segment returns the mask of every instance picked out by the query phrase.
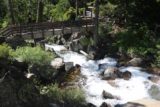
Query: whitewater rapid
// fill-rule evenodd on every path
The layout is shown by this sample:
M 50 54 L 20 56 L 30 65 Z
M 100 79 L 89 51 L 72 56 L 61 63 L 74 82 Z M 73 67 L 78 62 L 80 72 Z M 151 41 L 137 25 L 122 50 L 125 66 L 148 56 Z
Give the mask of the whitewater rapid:
M 86 77 L 85 84 L 81 86 L 85 93 L 87 102 L 89 102 L 97 106 L 98 107 L 104 102 L 105 102 L 113 106 L 117 104 L 123 104 L 130 101 L 133 101 L 145 98 L 151 98 L 148 93 L 148 89 L 155 83 L 153 83 L 147 79 L 152 74 L 148 74 L 144 72 L 142 72 L 142 69 L 138 67 L 130 67 L 132 66 L 126 67 L 122 67 L 118 68 L 123 72 L 127 70 L 131 72 L 132 74 L 132 76 L 130 80 L 118 79 L 110 81 L 104 80 L 101 79 L 100 74 L 103 71 L 108 67 L 111 66 L 115 66 L 118 64 L 117 63 L 116 59 L 112 58 L 103 58 L 105 59 L 94 61 L 96 60 L 87 60 L 86 56 L 79 54 L 75 52 L 70 51 L 66 51 L 65 47 L 64 46 L 54 45 L 47 45 L 44 47 L 48 48 L 52 48 L 58 55 L 64 59 L 64 62 L 74 62 L 72 63 L 81 65 L 81 74 L 85 76 Z M 117 99 L 103 99 L 102 94 L 103 90 L 110 93 L 115 96 L 117 96 Z M 100 70 L 99 68 L 99 64 L 103 64 L 103 66 Z

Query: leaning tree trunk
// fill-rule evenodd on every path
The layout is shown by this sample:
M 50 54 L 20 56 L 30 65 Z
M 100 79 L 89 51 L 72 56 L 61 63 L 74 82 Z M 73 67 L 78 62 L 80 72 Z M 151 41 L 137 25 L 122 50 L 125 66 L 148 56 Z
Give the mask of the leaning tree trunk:
M 11 24 L 15 24 L 15 21 L 13 13 L 13 4 L 12 0 L 8 0 L 8 6 L 9 10 L 8 8 L 10 14 L 11 22 Z
M 95 21 L 94 19 L 95 25 L 95 30 L 94 37 L 95 47 L 97 44 L 97 39 L 98 35 L 99 31 L 98 33 L 99 23 L 99 0 L 96 0 L 95 3 Z
M 42 0 L 38 0 L 37 3 L 37 13 L 36 22 L 42 22 L 43 20 L 43 13 L 44 5 Z

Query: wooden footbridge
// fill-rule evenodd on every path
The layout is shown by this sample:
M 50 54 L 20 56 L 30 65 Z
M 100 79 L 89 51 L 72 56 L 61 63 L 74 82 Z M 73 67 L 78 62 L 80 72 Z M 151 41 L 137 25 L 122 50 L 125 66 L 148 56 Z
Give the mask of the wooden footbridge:
M 48 22 L 36 23 L 30 24 L 16 25 L 12 25 L 5 28 L 1 30 L 0 31 L 0 37 L 5 37 L 17 35 L 22 36 L 24 38 L 31 38 L 33 39 L 47 36 L 56 34 L 60 34 L 73 33 L 79 31 L 83 29 L 93 28 L 93 19 L 87 19 L 83 20 L 71 21 L 53 22 Z

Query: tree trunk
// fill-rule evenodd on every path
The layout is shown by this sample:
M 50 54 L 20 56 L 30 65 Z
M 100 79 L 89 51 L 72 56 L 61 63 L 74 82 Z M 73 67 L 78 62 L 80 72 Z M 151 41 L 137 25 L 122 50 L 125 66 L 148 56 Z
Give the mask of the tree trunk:
M 9 10 L 8 8 L 9 11 L 11 20 L 11 24 L 15 24 L 15 21 L 13 13 L 13 7 L 12 0 L 8 0 L 8 6 Z
M 99 31 L 98 33 L 99 23 L 99 0 L 96 0 L 95 3 L 95 30 L 94 37 L 95 47 L 97 44 L 97 39 L 98 35 Z
M 42 22 L 43 20 L 43 13 L 44 5 L 42 0 L 38 0 L 37 3 L 37 13 L 36 22 Z
M 80 1 L 76 0 L 76 17 L 78 17 L 79 11 L 78 5 L 79 3 L 78 2 Z

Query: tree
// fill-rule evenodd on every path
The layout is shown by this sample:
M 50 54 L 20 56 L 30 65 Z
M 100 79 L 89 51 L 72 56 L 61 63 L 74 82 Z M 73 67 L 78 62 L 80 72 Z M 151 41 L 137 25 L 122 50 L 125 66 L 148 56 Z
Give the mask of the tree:
M 98 32 L 99 22 L 99 0 L 96 0 L 95 3 L 95 27 L 94 40 L 96 46 L 97 43 Z
M 36 22 L 41 22 L 43 19 L 43 13 L 44 5 L 42 0 L 38 0 L 37 3 L 37 15 Z
M 11 24 L 15 24 L 15 19 L 13 13 L 14 15 L 13 11 L 13 7 L 12 0 L 8 0 L 8 6 L 10 14 L 11 20 Z

